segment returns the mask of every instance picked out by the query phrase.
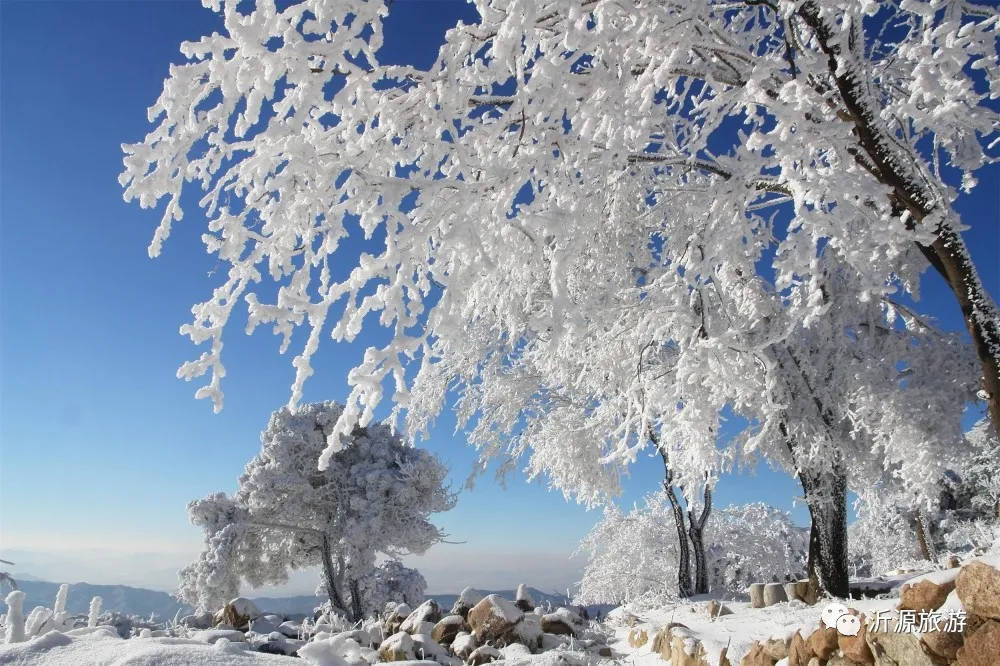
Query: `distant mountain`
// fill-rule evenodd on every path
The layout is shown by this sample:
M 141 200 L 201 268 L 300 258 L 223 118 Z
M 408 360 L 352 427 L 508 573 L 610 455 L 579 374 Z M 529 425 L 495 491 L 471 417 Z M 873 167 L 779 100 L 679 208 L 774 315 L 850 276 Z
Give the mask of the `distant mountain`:
M 92 596 L 102 596 L 104 611 L 114 611 L 147 617 L 154 612 L 160 620 L 171 620 L 179 608 L 183 615 L 193 612 L 190 606 L 181 603 L 165 592 L 119 585 L 93 585 L 85 583 L 70 584 L 66 609 L 72 614 L 87 613 Z M 309 615 L 326 599 L 311 595 L 288 597 L 252 597 L 259 610 L 288 616 Z M 36 606 L 52 607 L 59 584 L 35 580 L 23 575 L 18 581 L 18 587 L 26 593 L 24 606 L 27 613 Z M 543 605 L 547 602 L 555 607 L 569 604 L 564 595 L 546 593 L 534 588 L 528 588 L 536 604 Z M 435 594 L 427 597 L 435 600 L 445 611 L 450 610 L 459 594 Z M 481 595 L 494 594 L 513 600 L 515 596 L 514 590 L 491 591 L 477 590 Z M 592 617 L 599 609 L 603 615 L 613 606 L 592 606 L 587 608 Z M 0 612 L 7 611 L 0 595 Z
M 102 608 L 107 611 L 115 611 L 147 617 L 154 613 L 161 620 L 170 620 L 180 609 L 184 615 L 192 611 L 191 607 L 181 603 L 165 592 L 120 585 L 93 585 L 86 583 L 70 584 L 67 599 L 67 611 L 72 614 L 87 613 L 91 599 L 95 596 L 102 596 Z M 25 592 L 24 608 L 27 613 L 36 606 L 52 607 L 60 584 L 35 580 L 29 576 L 17 577 L 18 588 Z M 6 612 L 6 606 L 0 596 L 0 612 Z

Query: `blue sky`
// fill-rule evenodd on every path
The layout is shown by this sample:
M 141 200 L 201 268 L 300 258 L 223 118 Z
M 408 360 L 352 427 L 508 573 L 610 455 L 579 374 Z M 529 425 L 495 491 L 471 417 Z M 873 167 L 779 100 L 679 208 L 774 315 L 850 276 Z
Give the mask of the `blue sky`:
M 0 432 L 0 556 L 19 562 L 16 570 L 52 578 L 171 587 L 173 569 L 195 555 L 202 535 L 186 522 L 185 503 L 215 490 L 232 491 L 244 463 L 259 449 L 258 435 L 272 410 L 287 402 L 293 372 L 289 357 L 277 355 L 277 341 L 265 329 L 248 338 L 234 325 L 227 338 L 226 408 L 213 416 L 210 403 L 192 398 L 197 385 L 175 379 L 175 369 L 197 351 L 177 330 L 215 285 L 215 260 L 205 255 L 199 239 L 204 223 L 192 205 L 157 260 L 150 260 L 145 251 L 160 214 L 123 203 L 116 177 L 121 170 L 120 143 L 140 140 L 148 130 L 146 108 L 155 101 L 170 62 L 180 62 L 178 43 L 221 28 L 216 16 L 196 2 L 29 2 L 5 0 L 0 6 L 0 68 Z M 453 591 L 465 584 L 497 587 L 522 581 L 546 589 L 565 589 L 580 567 L 565 558 L 599 516 L 515 475 L 504 490 L 488 476 L 460 497 L 457 508 L 437 520 L 461 545 L 438 547 L 418 562 L 434 591 Z M 474 22 L 476 13 L 462 0 L 397 0 L 386 26 L 387 58 L 429 66 L 446 29 L 459 18 Z M 1000 173 L 992 169 L 977 194 L 959 206 L 974 228 L 966 234 L 991 293 L 1000 294 L 998 211 L 1000 204 Z M 791 478 L 763 469 L 759 474 L 724 478 L 716 495 L 720 505 L 761 499 L 790 510 L 799 489 Z M 349 345 L 325 345 L 314 362 L 318 373 L 307 383 L 306 400 L 343 399 L 346 375 L 368 340 Z M 450 464 L 456 488 L 463 483 L 475 457 L 446 413 L 426 445 Z M 962 328 L 957 309 L 940 280 L 927 278 L 922 309 L 937 316 L 947 329 Z M 662 469 L 653 458 L 636 465 L 622 501 L 629 504 L 658 486 Z M 312 578 L 295 582 L 287 591 L 312 590 Z M 793 513 L 804 523 L 801 505 Z

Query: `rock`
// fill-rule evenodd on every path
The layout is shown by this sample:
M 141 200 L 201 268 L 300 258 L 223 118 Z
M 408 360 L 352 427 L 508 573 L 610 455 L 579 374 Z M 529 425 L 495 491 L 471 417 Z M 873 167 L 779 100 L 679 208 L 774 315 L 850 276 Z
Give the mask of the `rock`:
M 407 604 L 403 603 L 394 606 L 394 608 L 387 613 L 384 621 L 385 631 L 386 635 L 391 635 L 397 633 L 405 619 L 413 612 Z
M 623 612 L 622 618 L 625 625 L 629 627 L 633 627 L 640 623 L 640 618 L 634 614 L 627 612 Z
M 718 600 L 711 600 L 709 603 L 707 608 L 709 617 L 714 618 L 725 615 L 729 615 L 733 612 L 726 606 Z
M 420 630 L 423 629 L 422 623 L 430 623 L 432 631 L 434 623 L 438 622 L 442 617 L 440 608 L 436 601 L 430 599 L 421 604 L 409 614 L 399 627 L 399 630 L 412 634 L 417 633 L 424 633 Z
M 502 655 L 498 649 L 488 645 L 484 645 L 474 650 L 469 656 L 465 662 L 471 666 L 479 666 L 500 659 Z
M 899 631 L 898 623 L 894 621 L 887 627 L 869 627 L 866 636 L 866 641 L 872 653 L 876 666 L 938 666 L 946 662 L 936 656 L 932 657 L 917 635 L 908 631 Z
M 469 611 L 467 619 L 469 625 L 480 642 L 497 640 L 512 631 L 515 625 L 522 620 L 523 614 L 512 602 L 495 594 L 491 594 L 484 598 Z
M 792 637 L 789 643 L 788 650 L 788 666 L 807 666 L 810 659 L 816 656 L 800 632 L 796 632 Z
M 369 631 L 362 629 L 356 629 L 337 633 L 330 637 L 335 641 L 339 641 L 354 640 L 359 646 L 366 647 L 371 647 L 375 645 L 379 645 L 382 640 L 374 641 L 372 635 Z
M 483 599 L 483 595 L 469 586 L 462 590 L 451 611 L 451 614 L 456 614 L 466 618 L 470 610 Z
M 602 657 L 611 658 L 613 657 L 613 652 L 611 648 L 605 645 L 603 646 L 599 646 L 597 650 L 598 655 Z
M 982 562 L 973 561 L 968 563 L 960 569 L 956 582 L 957 593 L 967 613 L 976 615 L 995 620 L 1000 620 L 1000 570 Z
M 567 647 L 572 639 L 572 636 L 543 633 L 541 637 L 540 648 L 541 652 Z
M 521 611 L 526 613 L 534 610 L 536 604 L 526 585 L 522 583 L 518 585 L 515 597 L 515 604 Z
M 528 647 L 533 651 L 541 648 L 543 632 L 541 626 L 541 617 L 533 613 L 526 613 L 523 617 L 521 621 L 516 624 L 511 636 L 509 640 L 514 640 Z
M 865 615 L 859 614 L 860 626 L 857 635 L 849 635 L 838 633 L 838 645 L 840 650 L 845 657 L 855 663 L 869 665 L 874 664 L 874 658 L 866 640 L 867 636 L 867 627 Z
M 574 629 L 567 619 L 557 613 L 551 613 L 541 617 L 541 630 L 546 633 L 568 635 L 574 635 Z
M 954 666 L 995 666 L 1000 658 L 1000 622 L 989 620 L 981 625 L 976 631 L 965 639 L 965 643 L 957 652 L 957 660 Z
M 428 660 L 432 660 L 440 664 L 447 664 L 452 660 L 446 649 L 432 639 L 429 634 L 413 634 L 414 651 L 419 659 Z
M 782 584 L 778 583 L 769 583 L 764 586 L 763 593 L 763 601 L 765 606 L 770 606 L 782 602 L 788 601 Z
M 806 642 L 810 651 L 822 661 L 829 659 L 833 652 L 838 649 L 838 633 L 835 628 L 831 628 L 821 624 L 808 638 Z
M 180 624 L 191 629 L 208 629 L 212 627 L 214 618 L 212 612 L 207 612 L 199 614 L 194 614 L 185 616 L 180 620 Z
M 245 637 L 244 632 L 232 629 L 228 630 L 210 629 L 196 632 L 190 637 L 194 640 L 212 644 L 220 639 L 224 638 L 232 642 L 245 642 Z
M 692 635 L 687 631 L 682 629 L 678 629 L 672 633 L 670 644 L 670 662 L 671 666 L 700 666 L 703 661 L 704 653 L 704 649 L 700 642 Z M 767 666 L 773 666 L 772 663 Z
M 912 610 L 918 613 L 933 611 L 940 607 L 947 597 L 956 586 L 954 578 L 939 583 L 928 579 L 913 583 L 904 584 L 901 588 L 899 610 Z
M 468 628 L 463 617 L 457 614 L 445 616 L 435 624 L 431 632 L 431 637 L 437 642 L 443 645 L 448 645 L 452 643 L 457 635 Z
M 788 653 L 788 644 L 784 639 L 772 638 L 763 643 L 762 647 L 765 653 L 776 661 L 787 658 Z
M 958 568 L 960 565 L 960 558 L 956 555 L 950 555 L 947 560 L 947 566 L 950 568 Z
M 633 628 L 629 631 L 627 640 L 629 645 L 634 648 L 639 647 L 646 644 L 648 640 L 648 635 L 645 629 L 637 630 Z
M 268 634 L 277 630 L 284 620 L 279 616 L 271 614 L 267 615 L 263 615 L 253 620 L 249 624 L 249 630 L 257 633 Z
M 788 601 L 796 600 L 800 600 L 798 593 L 798 584 L 795 582 L 788 582 L 783 584 L 783 588 Z
M 237 597 L 226 603 L 224 607 L 217 612 L 214 617 L 214 624 L 217 625 L 225 623 L 230 625 L 237 629 L 248 629 L 250 621 L 262 615 L 253 602 L 247 598 L 241 597 Z
M 956 653 L 963 643 L 963 632 L 948 632 L 941 630 L 924 633 L 921 638 L 929 651 L 936 655 L 949 661 L 953 661 L 956 657 Z
M 499 649 L 504 661 L 509 661 L 525 663 L 531 658 L 531 652 L 527 647 L 519 643 L 511 643 Z
M 280 633 L 289 638 L 298 638 L 301 634 L 301 625 L 297 623 L 289 621 L 281 623 L 277 629 Z
M 752 608 L 763 608 L 765 605 L 763 594 L 764 588 L 764 584 L 758 583 L 754 583 L 749 586 L 748 591 Z
M 740 666 L 774 666 L 777 660 L 769 655 L 764 649 L 763 645 L 758 642 L 754 642 L 750 650 L 740 662 Z
M 401 631 L 390 636 L 381 643 L 378 649 L 378 656 L 380 661 L 404 661 L 413 660 L 416 658 L 414 641 L 410 635 Z
M 458 657 L 465 660 L 478 646 L 474 636 L 468 632 L 462 631 L 457 634 L 451 645 L 452 652 Z

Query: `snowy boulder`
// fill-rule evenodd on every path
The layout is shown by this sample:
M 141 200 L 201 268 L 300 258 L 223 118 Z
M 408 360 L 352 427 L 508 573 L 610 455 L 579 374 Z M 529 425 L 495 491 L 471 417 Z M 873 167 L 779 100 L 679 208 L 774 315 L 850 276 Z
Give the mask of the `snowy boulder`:
M 711 600 L 707 607 L 707 612 L 710 618 L 716 618 L 724 615 L 728 615 L 732 614 L 732 610 L 730 609 L 724 604 L 717 600 Z
M 900 591 L 900 602 L 898 608 L 902 610 L 912 610 L 918 613 L 923 612 L 930 612 L 939 608 L 948 596 L 956 588 L 956 579 L 960 570 L 950 569 L 949 570 L 939 571 L 910 580 L 903 584 Z
M 410 635 L 404 632 L 397 632 L 386 639 L 381 643 L 378 649 L 378 654 L 380 661 L 404 661 L 413 660 L 416 658 L 414 641 Z
M 484 598 L 469 611 L 467 620 L 474 633 L 481 642 L 494 641 L 506 636 L 513 630 L 516 624 L 522 620 L 523 614 L 512 602 L 494 593 Z
M 409 633 L 420 633 L 422 623 L 431 623 L 432 626 L 441 619 L 441 611 L 439 606 L 435 600 L 427 600 L 421 604 L 409 614 L 400 626 L 400 630 Z
M 541 617 L 532 613 L 526 613 L 520 622 L 515 625 L 512 636 L 513 639 L 534 651 L 542 648 L 542 641 L 543 631 L 541 625 Z
M 232 642 L 245 642 L 245 636 L 243 632 L 236 630 L 227 630 L 212 629 L 195 632 L 191 637 L 195 640 L 201 642 L 210 644 L 214 643 L 220 639 L 224 638 Z
M 531 652 L 525 645 L 518 643 L 512 643 L 499 649 L 504 660 L 516 663 L 526 661 L 531 658 Z
M 364 647 L 372 647 L 381 643 L 381 638 L 377 641 L 373 640 L 372 634 L 370 630 L 362 629 L 355 629 L 335 634 L 332 638 L 336 640 L 352 640 Z
M 526 613 L 534 610 L 536 604 L 526 585 L 522 583 L 517 586 L 515 598 L 515 605 L 522 611 Z
M 808 647 L 812 654 L 822 661 L 828 660 L 838 648 L 838 631 L 834 628 L 820 624 L 818 628 L 812 632 L 806 641 Z
M 452 608 L 451 614 L 459 615 L 465 618 L 471 609 L 483 599 L 483 595 L 469 586 L 463 589 Z
M 467 659 L 478 646 L 475 636 L 467 632 L 463 631 L 457 634 L 451 644 L 452 652 L 458 657 L 462 659 Z
M 280 624 L 277 629 L 280 633 L 289 638 L 298 638 L 301 634 L 302 628 L 300 624 L 290 621 L 285 621 Z
M 645 645 L 648 641 L 648 635 L 645 629 L 639 629 L 633 628 L 628 631 L 627 641 L 630 647 L 636 648 Z
M 472 652 L 465 662 L 470 666 L 480 666 L 501 659 L 503 656 L 499 650 L 489 645 L 483 645 Z
M 571 611 L 562 607 L 558 611 L 541 616 L 541 629 L 546 633 L 556 634 L 575 635 L 577 626 L 578 628 L 583 622 Z
M 754 583 L 749 586 L 748 591 L 750 602 L 752 608 L 763 608 L 765 604 L 763 593 L 764 589 L 764 584 L 760 583 Z
M 958 596 L 967 613 L 995 620 L 1000 620 L 1000 570 L 984 562 L 978 561 L 973 561 L 960 568 L 956 581 L 956 588 Z
M 298 655 L 308 664 L 315 666 L 366 666 L 369 662 L 365 658 L 366 649 L 352 639 L 338 636 L 308 643 L 298 648 Z
M 457 635 L 468 628 L 463 617 L 456 614 L 444 617 L 435 624 L 431 632 L 431 637 L 437 642 L 443 645 L 447 645 L 451 644 Z
M 261 616 L 260 612 L 252 601 L 243 597 L 237 597 L 226 603 L 224 607 L 217 612 L 214 617 L 214 625 L 226 624 L 238 629 L 247 629 L 251 620 L 255 619 Z
M 280 615 L 268 614 L 256 618 L 250 622 L 249 627 L 250 631 L 262 634 L 269 634 L 277 630 L 284 620 Z
M 540 641 L 540 650 L 543 652 L 559 649 L 567 647 L 572 639 L 572 637 L 568 635 L 564 635 L 547 633 L 542 633 Z
M 424 660 L 431 660 L 439 664 L 449 665 L 453 663 L 453 658 L 449 655 L 446 649 L 432 639 L 429 634 L 413 634 L 414 651 L 417 657 Z
M 397 633 L 400 629 L 402 624 L 413 611 L 405 602 L 397 605 L 387 613 L 384 624 L 387 636 Z

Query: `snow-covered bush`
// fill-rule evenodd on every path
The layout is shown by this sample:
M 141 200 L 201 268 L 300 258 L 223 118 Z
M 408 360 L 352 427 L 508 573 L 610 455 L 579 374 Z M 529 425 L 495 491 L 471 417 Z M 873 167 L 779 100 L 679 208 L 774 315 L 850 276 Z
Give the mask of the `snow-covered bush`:
M 662 491 L 646 497 L 644 506 L 623 514 L 616 506 L 606 509 L 604 517 L 582 541 L 577 552 L 587 553 L 590 557 L 573 602 L 581 604 L 629 604 L 633 607 L 655 606 L 677 597 L 677 534 L 666 495 Z M 744 594 L 747 586 L 753 582 L 782 581 L 799 576 L 804 571 L 808 545 L 808 531 L 793 524 L 788 514 L 761 502 L 717 510 L 709 517 L 704 533 L 711 591 L 733 594 Z
M 442 533 L 427 519 L 431 513 L 451 509 L 455 500 L 445 487 L 446 469 L 434 455 L 407 445 L 384 424 L 372 424 L 343 438 L 324 470 L 317 470 L 316 461 L 328 443 L 330 429 L 342 413 L 343 406 L 329 402 L 276 410 L 261 437 L 262 449 L 247 465 L 233 497 L 220 493 L 192 502 L 188 508 L 191 521 L 205 530 L 205 548 L 198 561 L 180 571 L 180 597 L 202 610 L 215 609 L 237 594 L 242 580 L 253 586 L 286 581 L 290 569 L 321 565 L 323 572 L 322 583 L 333 607 L 357 620 L 378 608 L 364 598 L 360 583 L 374 571 L 377 554 L 392 556 L 423 551 L 442 538 Z
M 359 581 L 359 588 L 365 600 L 365 609 L 381 610 L 388 602 L 401 602 L 415 608 L 424 600 L 424 595 L 427 585 L 426 581 L 417 569 L 406 567 L 396 559 L 387 559 Z
M 725 590 L 732 595 L 744 594 L 752 582 L 782 582 L 799 578 L 805 571 L 808 552 L 808 530 L 794 524 L 788 513 L 759 502 L 732 506 L 715 512 L 710 518 L 706 531 L 707 553 L 713 590 Z
M 851 565 L 854 575 L 867 576 L 882 575 L 890 571 L 901 568 L 915 568 L 929 565 L 921 552 L 914 512 L 916 508 L 888 487 L 874 487 L 860 494 L 855 504 L 856 519 L 848 528 L 848 542 Z

